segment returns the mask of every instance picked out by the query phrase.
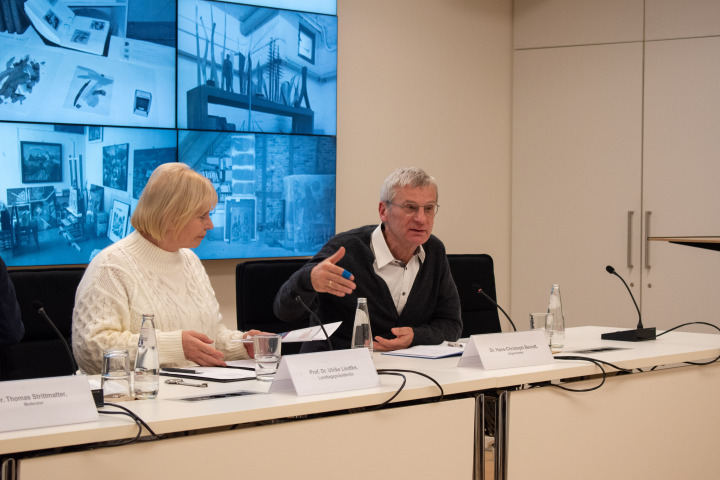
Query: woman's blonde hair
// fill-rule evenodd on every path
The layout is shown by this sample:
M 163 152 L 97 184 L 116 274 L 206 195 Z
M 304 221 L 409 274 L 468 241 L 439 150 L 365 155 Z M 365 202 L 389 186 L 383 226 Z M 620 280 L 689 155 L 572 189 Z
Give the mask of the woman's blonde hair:
M 178 234 L 187 224 L 193 216 L 212 210 L 216 206 L 218 199 L 217 194 L 210 180 L 192 170 L 187 164 L 176 162 L 162 164 L 155 169 L 149 179 L 141 195 L 131 219 L 132 226 L 140 233 L 150 237 L 158 242 L 162 241 L 169 230 L 173 230 L 176 240 Z

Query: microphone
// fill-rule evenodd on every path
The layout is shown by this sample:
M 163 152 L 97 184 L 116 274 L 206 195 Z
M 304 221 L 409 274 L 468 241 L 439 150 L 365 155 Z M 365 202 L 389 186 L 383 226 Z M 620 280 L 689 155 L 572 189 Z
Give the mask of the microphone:
M 329 339 L 329 337 L 325 329 L 323 324 L 313 310 L 308 307 L 301 298 L 300 295 L 295 295 L 294 299 L 300 304 L 301 304 L 306 311 L 310 314 L 310 316 L 320 327 L 325 336 L 328 345 L 330 351 L 334 350 L 332 344 Z
M 73 355 L 69 346 L 66 340 L 58 329 L 54 323 L 49 317 L 45 311 L 43 306 L 41 302 L 37 300 L 32 300 L 32 308 L 42 317 L 43 317 L 50 326 L 61 341 L 65 349 L 70 360 L 70 363 L 73 370 L 72 370 L 71 374 L 74 375 L 78 368 Z
M 487 294 L 486 294 L 478 284 L 472 284 L 472 288 L 477 288 L 477 292 L 483 296 L 497 308 L 503 313 L 510 323 L 514 331 L 518 331 L 514 323 L 509 316 L 501 306 Z
M 656 339 L 656 327 L 644 328 L 641 317 L 641 313 L 633 294 L 626 282 L 615 270 L 612 266 L 609 265 L 605 267 L 607 272 L 616 276 L 621 280 L 627 289 L 636 308 L 638 313 L 638 323 L 635 330 L 629 330 L 613 332 L 601 334 L 601 339 L 621 341 L 629 341 L 633 342 L 637 341 L 652 340 Z

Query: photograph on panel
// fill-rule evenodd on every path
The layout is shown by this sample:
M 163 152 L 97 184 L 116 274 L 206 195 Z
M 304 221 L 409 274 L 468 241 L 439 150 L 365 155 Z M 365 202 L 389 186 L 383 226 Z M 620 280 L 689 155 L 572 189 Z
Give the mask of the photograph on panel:
M 177 127 L 198 130 L 236 131 L 266 133 L 336 135 L 337 47 L 337 16 L 326 15 L 211 1 L 178 0 L 178 48 Z
M 218 194 L 218 204 L 210 214 L 214 227 L 195 251 L 201 259 L 313 256 L 335 232 L 336 196 L 336 137 L 180 130 L 178 134 L 179 159 L 212 181 Z
M 100 0 L 96 1 L 48 0 L 0 0 L 0 119 L 12 121 L 175 128 L 176 0 Z
M 177 161 L 177 134 L 176 130 L 86 126 L 82 125 L 54 125 L 1 122 L 0 130 L 0 172 L 0 252 L 9 266 L 68 265 L 88 263 L 101 249 L 131 233 L 130 217 L 148 178 L 158 164 Z
M 130 219 L 147 180 L 158 165 L 180 159 L 211 181 L 218 195 L 218 204 L 210 214 L 214 227 L 195 251 L 202 259 L 251 258 L 312 255 L 335 233 L 336 141 L 335 137 L 198 131 L 62 125 L 0 123 L 0 137 L 8 140 L 0 145 L 0 167 L 4 173 L 0 179 L 0 249 L 9 266 L 68 265 L 88 263 L 101 249 L 131 233 Z

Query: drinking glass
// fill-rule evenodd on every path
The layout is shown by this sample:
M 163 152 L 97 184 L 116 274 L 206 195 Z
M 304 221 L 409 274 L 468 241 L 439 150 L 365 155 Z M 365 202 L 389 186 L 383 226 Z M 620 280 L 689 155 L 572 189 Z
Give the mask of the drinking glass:
M 112 402 L 132 400 L 132 391 L 129 354 L 128 350 L 124 349 L 107 349 L 103 351 L 103 360 L 101 376 L 101 383 L 103 392 L 104 400 Z
M 544 312 L 542 313 L 530 313 L 530 324 L 531 330 L 536 330 L 541 331 L 544 333 L 547 345 L 550 346 L 550 329 L 548 324 L 547 326 L 548 313 Z
M 271 381 L 273 380 L 279 364 L 281 356 L 281 350 L 282 336 L 279 334 L 258 334 L 253 336 L 253 344 L 254 350 L 256 379 L 262 381 Z

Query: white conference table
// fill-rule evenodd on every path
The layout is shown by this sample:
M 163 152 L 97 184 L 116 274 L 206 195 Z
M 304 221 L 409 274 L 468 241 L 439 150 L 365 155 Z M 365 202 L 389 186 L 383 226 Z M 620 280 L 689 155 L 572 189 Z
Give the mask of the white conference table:
M 162 384 L 157 400 L 124 402 L 158 434 L 172 434 L 171 438 L 116 447 L 85 449 L 86 445 L 134 437 L 138 428 L 128 417 L 102 414 L 97 422 L 0 433 L 0 456 L 16 457 L 18 479 L 49 478 L 68 471 L 74 479 L 96 478 L 100 471 L 112 478 L 130 475 L 168 475 L 180 478 L 228 474 L 287 476 L 298 478 L 482 478 L 483 392 L 504 391 L 499 402 L 496 466 L 497 478 L 521 478 L 547 464 L 551 457 L 540 447 L 557 436 L 547 434 L 550 427 L 571 446 L 579 444 L 573 430 L 577 418 L 562 427 L 538 412 L 576 413 L 587 428 L 603 429 L 606 419 L 583 408 L 608 393 L 620 391 L 619 410 L 626 406 L 621 387 L 629 385 L 656 388 L 654 380 L 669 378 L 703 397 L 709 377 L 720 379 L 720 366 L 669 368 L 651 372 L 611 377 L 601 389 L 588 393 L 569 393 L 551 387 L 520 389 L 523 385 L 596 376 L 600 370 L 589 362 L 557 360 L 553 365 L 487 371 L 477 367 L 457 367 L 458 357 L 433 360 L 372 354 L 377 369 L 417 370 L 434 378 L 442 385 L 447 398 L 441 402 L 431 402 L 440 392 L 430 379 L 407 373 L 407 385 L 392 403 L 396 408 L 372 409 L 392 396 L 402 381 L 399 377 L 380 375 L 382 387 L 305 397 L 290 393 L 267 394 L 268 385 L 260 382 L 211 383 L 207 389 Z M 712 358 L 720 354 L 720 335 L 674 332 L 650 342 L 631 343 L 600 340 L 600 334 L 614 329 L 603 327 L 568 328 L 564 353 L 610 345 L 627 349 L 588 354 L 623 368 L 644 369 Z M 247 389 L 258 394 L 194 402 L 177 401 L 181 397 L 230 392 Z M 564 478 L 562 468 L 554 469 L 552 478 Z M 565 443 L 554 452 L 564 457 Z M 652 414 L 664 414 L 660 405 Z M 538 435 L 537 444 L 528 443 Z

